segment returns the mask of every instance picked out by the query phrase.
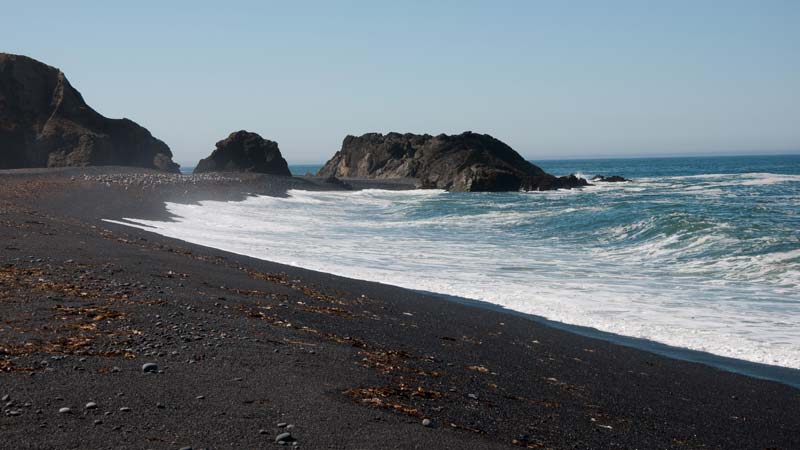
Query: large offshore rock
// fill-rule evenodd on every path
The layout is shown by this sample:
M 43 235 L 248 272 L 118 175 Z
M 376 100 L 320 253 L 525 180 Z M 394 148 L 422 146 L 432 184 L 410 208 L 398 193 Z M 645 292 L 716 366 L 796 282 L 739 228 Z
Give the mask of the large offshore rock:
M 242 130 L 230 134 L 227 138 L 216 143 L 216 148 L 209 157 L 201 160 L 194 170 L 195 173 L 212 172 L 251 172 L 287 176 L 291 175 L 286 161 L 282 156 L 276 142 L 264 139 L 258 134 Z
M 489 135 L 465 132 L 458 135 L 424 135 L 392 133 L 385 134 L 369 133 L 358 137 L 349 135 L 343 140 L 342 148 L 318 171 L 318 176 L 350 178 L 417 178 L 419 187 L 444 189 L 452 191 L 496 191 L 545 190 L 586 186 L 586 180 L 572 176 L 558 177 L 545 173 L 541 168 L 527 161 L 512 148 Z

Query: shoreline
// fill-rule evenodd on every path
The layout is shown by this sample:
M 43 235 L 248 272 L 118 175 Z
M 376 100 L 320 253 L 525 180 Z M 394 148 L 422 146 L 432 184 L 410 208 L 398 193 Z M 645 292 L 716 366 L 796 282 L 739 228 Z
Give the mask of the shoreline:
M 358 276 L 357 271 L 347 270 L 337 266 L 322 267 L 306 260 L 300 264 L 296 260 L 283 257 L 268 259 L 260 255 L 259 251 L 251 251 L 234 245 L 226 247 L 223 242 L 216 242 L 205 239 L 194 239 L 185 233 L 163 232 L 159 230 L 159 224 L 140 222 L 138 218 L 133 217 L 124 219 L 102 219 L 108 223 L 130 226 L 182 241 L 240 255 L 351 279 L 355 281 L 364 281 L 375 282 L 438 297 L 444 300 L 517 315 L 553 327 L 584 336 L 605 340 L 616 344 L 647 351 L 679 360 L 696 362 L 727 371 L 767 380 L 777 381 L 800 389 L 800 369 L 767 362 L 746 359 L 715 353 L 711 350 L 705 350 L 682 346 L 658 340 L 618 333 L 589 325 L 547 318 L 545 314 L 510 308 L 500 303 L 496 303 L 476 297 L 465 297 L 457 294 L 426 289 L 404 284 L 400 281 L 371 276 Z M 374 188 L 370 184 L 370 180 L 360 180 L 364 189 Z M 299 189 L 298 195 L 314 191 Z M 303 180 L 313 179 L 302 175 Z M 173 211 L 172 207 L 166 209 Z
M 122 173 L 124 178 L 142 170 L 113 168 L 0 172 L 4 251 L 0 305 L 6 326 L 0 364 L 0 389 L 17 403 L 3 409 L 0 430 L 10 445 L 25 448 L 141 448 L 145 439 L 153 448 L 210 447 L 270 445 L 278 431 L 276 422 L 288 420 L 297 425 L 293 433 L 306 448 L 371 448 L 433 446 L 440 448 L 739 448 L 800 446 L 800 390 L 786 386 L 581 336 L 502 311 L 439 300 L 434 295 L 272 263 L 183 242 L 125 226 L 101 223 L 103 218 L 168 218 L 161 201 L 243 198 L 248 194 L 278 195 L 293 187 L 331 189 L 312 180 L 244 176 L 204 180 L 199 186 L 119 184 L 101 177 Z M 165 373 L 143 376 L 140 365 L 153 359 Z M 81 411 L 87 401 L 96 401 L 110 416 Z M 105 311 L 101 320 L 85 320 L 88 308 Z M 178 418 L 164 418 L 155 396 Z M 76 415 L 57 414 L 58 405 L 68 403 Z M 433 420 L 432 429 L 420 426 L 422 417 Z M 130 413 L 116 411 L 124 403 L 133 405 Z M 75 347 L 75 337 L 90 341 Z M 150 431 L 154 424 L 166 429 Z
M 777 382 L 800 390 L 800 369 L 762 363 L 718 355 L 709 352 L 674 346 L 651 340 L 608 332 L 594 328 L 551 320 L 545 317 L 518 311 L 484 301 L 457 297 L 444 294 L 430 293 L 432 295 L 439 296 L 448 301 L 465 304 L 475 307 L 501 311 L 507 314 L 518 315 L 543 325 L 593 339 L 603 340 L 613 344 L 648 352 L 660 356 L 679 361 L 695 363 L 734 374 L 742 375 L 762 380 Z
M 156 231 L 151 231 L 160 236 L 177 240 L 188 245 L 196 245 L 224 252 L 321 274 L 339 277 L 357 282 L 367 282 L 406 290 L 439 299 L 445 301 L 522 317 L 546 326 L 582 336 L 605 341 L 681 361 L 697 363 L 717 369 L 758 379 L 778 382 L 800 390 L 800 369 L 734 358 L 694 349 L 675 346 L 648 339 L 608 332 L 596 328 L 549 319 L 543 316 L 516 310 L 480 299 L 469 298 L 438 292 L 415 289 L 395 284 L 352 277 L 331 272 L 325 272 L 297 265 L 273 261 L 255 256 L 162 235 Z M 107 223 L 149 231 L 150 226 L 125 219 L 102 219 Z

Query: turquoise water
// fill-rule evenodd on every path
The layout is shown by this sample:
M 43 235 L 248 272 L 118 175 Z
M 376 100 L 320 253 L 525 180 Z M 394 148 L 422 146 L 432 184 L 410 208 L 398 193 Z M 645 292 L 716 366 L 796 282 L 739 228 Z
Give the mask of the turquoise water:
M 204 202 L 199 205 L 167 204 L 176 222 L 135 221 L 158 233 L 251 256 L 352 277 L 482 301 L 554 321 L 736 359 L 796 369 L 800 366 L 800 156 L 579 160 L 536 162 L 547 171 L 560 175 L 576 172 L 588 177 L 596 174 L 619 175 L 634 179 L 628 183 L 606 183 L 580 190 L 524 193 L 449 193 L 437 190 L 334 192 L 291 191 L 288 198 L 255 197 L 241 202 Z M 319 166 L 294 167 L 301 175 Z

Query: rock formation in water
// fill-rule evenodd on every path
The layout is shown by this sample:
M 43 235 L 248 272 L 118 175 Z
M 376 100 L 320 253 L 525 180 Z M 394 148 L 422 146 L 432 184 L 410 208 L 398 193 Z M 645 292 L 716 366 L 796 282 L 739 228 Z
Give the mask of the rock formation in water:
M 148 130 L 127 119 L 107 119 L 87 105 L 79 92 L 71 86 L 63 72 L 30 58 L 24 56 L 0 53 L 0 169 L 75 166 L 106 165 L 134 166 L 178 172 L 180 167 L 172 161 L 172 153 L 165 143 L 153 137 Z
M 251 172 L 287 176 L 291 176 L 287 162 L 282 156 L 276 142 L 264 139 L 258 134 L 242 130 L 230 134 L 227 138 L 216 143 L 216 148 L 209 157 L 202 159 L 194 170 L 194 173 L 213 172 Z
M 574 176 L 558 177 L 545 173 L 542 169 L 530 163 L 509 146 L 489 135 L 466 132 L 459 135 L 425 135 L 390 133 L 386 134 L 370 133 L 358 137 L 346 136 L 341 149 L 318 171 L 318 176 L 350 178 L 415 178 L 419 187 L 444 189 L 452 191 L 496 191 L 547 190 L 587 186 L 586 180 Z
M 602 175 L 597 175 L 592 178 L 592 181 L 603 182 L 622 182 L 631 181 L 619 175 L 606 176 Z

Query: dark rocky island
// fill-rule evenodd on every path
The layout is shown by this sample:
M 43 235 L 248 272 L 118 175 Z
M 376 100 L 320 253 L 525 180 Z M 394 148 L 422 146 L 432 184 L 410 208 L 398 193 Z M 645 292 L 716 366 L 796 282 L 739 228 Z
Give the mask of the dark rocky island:
M 64 73 L 57 69 L 25 56 L 0 53 L 0 159 L 0 169 L 108 165 L 133 166 L 178 172 L 179 166 L 172 161 L 172 153 L 165 143 L 153 137 L 149 131 L 129 119 L 108 119 L 87 105 L 81 95 L 69 82 Z
M 291 176 L 286 160 L 282 157 L 277 143 L 273 141 L 264 139 L 256 133 L 241 130 L 232 133 L 225 139 L 216 143 L 216 148 L 209 157 L 201 159 L 193 173 L 216 172 L 248 172 L 286 176 Z
M 393 133 L 386 134 L 370 133 L 358 137 L 349 135 L 344 139 L 341 150 L 318 172 L 318 176 L 348 178 L 415 178 L 419 187 L 444 189 L 452 191 L 531 191 L 581 187 L 588 184 L 585 180 L 574 176 L 556 177 L 527 161 L 512 148 L 489 135 L 465 132 L 459 135 L 441 134 L 437 136 Z

